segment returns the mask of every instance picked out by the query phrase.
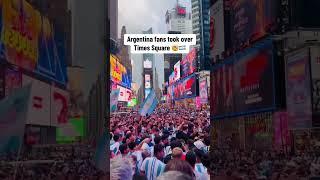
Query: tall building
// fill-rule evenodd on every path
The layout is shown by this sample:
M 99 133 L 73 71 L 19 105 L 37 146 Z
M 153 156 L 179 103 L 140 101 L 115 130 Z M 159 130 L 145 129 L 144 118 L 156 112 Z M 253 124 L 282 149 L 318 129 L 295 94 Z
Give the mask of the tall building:
M 154 71 L 154 64 L 155 66 L 154 58 L 154 54 L 144 54 L 142 55 L 143 61 L 143 72 L 142 74 L 143 78 L 143 82 L 142 84 L 144 88 L 144 98 L 146 98 L 150 92 L 154 87 L 153 88 L 155 74 Z M 152 28 L 147 29 L 149 30 L 143 31 L 141 32 L 144 34 L 151 34 L 153 33 Z
M 126 27 L 124 26 L 122 26 L 121 32 L 121 36 L 118 43 L 119 47 L 118 58 L 119 56 L 120 62 L 126 69 L 128 73 L 130 81 L 132 82 L 132 66 L 129 51 L 129 46 L 125 45 L 124 44 L 124 34 L 126 34 Z
M 180 60 L 182 59 L 182 54 L 164 54 L 164 82 L 169 82 L 169 77 L 171 73 L 172 73 L 174 69 L 174 65 Z M 168 34 L 181 34 L 181 32 L 177 31 L 168 31 Z
M 167 10 L 165 17 L 166 21 L 167 29 L 167 31 L 178 31 L 182 33 L 180 34 L 192 34 L 192 25 L 191 14 L 190 12 L 186 12 L 185 9 L 187 7 L 182 7 L 178 4 L 177 3 L 176 7 L 170 10 Z
M 108 16 L 110 20 L 110 38 L 114 40 L 117 40 L 118 38 L 118 0 L 108 0 Z
M 191 0 L 192 12 L 192 24 L 193 34 L 196 34 L 197 40 L 196 39 L 196 44 L 194 47 L 197 49 L 200 66 L 199 65 L 200 70 L 209 70 L 210 64 L 210 18 L 209 14 L 210 4 L 210 0 Z

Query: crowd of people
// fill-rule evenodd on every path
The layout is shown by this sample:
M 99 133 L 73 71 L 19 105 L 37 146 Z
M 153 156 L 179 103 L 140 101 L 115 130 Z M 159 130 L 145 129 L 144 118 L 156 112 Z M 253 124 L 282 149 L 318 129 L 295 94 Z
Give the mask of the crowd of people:
M 111 179 L 145 179 L 150 180 L 161 179 L 191 179 L 196 180 L 213 179 L 273 179 L 277 180 L 294 179 L 305 179 L 320 178 L 320 149 L 314 148 L 310 151 L 298 154 L 293 152 L 289 153 L 267 149 L 261 151 L 248 149 L 244 150 L 231 146 L 227 148 L 210 147 L 210 123 L 207 109 L 199 109 L 178 106 L 173 107 L 162 104 L 157 108 L 153 114 L 147 117 L 141 117 L 135 112 L 119 115 L 114 115 L 111 120 L 111 141 L 110 145 L 111 165 Z
M 25 149 L 18 155 L 9 155 L 1 156 L 0 163 L 0 179 L 9 179 L 7 180 L 16 179 L 40 179 L 88 179 L 109 179 L 107 173 L 100 170 L 96 167 L 92 157 L 94 156 L 94 148 L 88 145 L 80 144 L 70 144 L 66 145 L 56 145 L 34 146 L 30 149 Z
M 112 116 L 110 121 L 111 135 L 110 151 L 111 161 L 111 176 L 115 179 L 126 179 L 129 177 L 140 178 L 150 180 L 154 180 L 157 178 L 166 178 L 162 177 L 165 172 L 170 171 L 188 170 L 188 175 L 197 179 L 202 180 L 210 179 L 207 168 L 204 166 L 209 164 L 208 159 L 208 155 L 210 147 L 210 123 L 208 109 L 196 109 L 191 107 L 173 106 L 164 104 L 160 104 L 152 114 L 146 117 L 141 117 L 137 112 L 133 112 L 126 114 L 117 114 Z M 124 167 L 123 162 L 128 165 L 131 164 L 133 168 L 132 173 L 128 173 L 124 178 L 118 178 L 120 169 L 119 167 Z M 126 172 L 131 172 L 129 166 Z

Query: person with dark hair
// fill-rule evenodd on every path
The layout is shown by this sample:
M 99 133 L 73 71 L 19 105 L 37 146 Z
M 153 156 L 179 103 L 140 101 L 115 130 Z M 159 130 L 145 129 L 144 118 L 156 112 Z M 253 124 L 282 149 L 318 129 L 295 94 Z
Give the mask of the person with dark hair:
M 114 155 L 118 154 L 119 150 L 120 142 L 119 143 L 120 139 L 120 135 L 116 134 L 113 136 L 114 143 L 110 146 L 110 150 Z
M 205 156 L 206 157 L 204 152 L 202 150 L 196 149 L 194 150 L 196 157 L 195 171 L 199 172 L 200 173 L 207 173 L 207 168 L 202 164 L 202 160 Z
M 145 174 L 148 180 L 152 180 L 159 176 L 163 173 L 165 166 L 165 165 L 162 161 L 164 154 L 163 146 L 160 144 L 156 144 L 154 147 L 154 157 L 149 157 L 145 159 L 144 160 L 141 166 L 140 171 L 141 169 L 141 174 Z
M 122 156 L 123 157 L 127 156 L 129 152 L 128 147 L 128 145 L 126 144 L 122 144 L 119 146 L 119 150 Z
M 186 155 L 186 161 L 190 164 L 193 169 L 194 173 L 196 177 L 196 180 L 207 180 L 209 179 L 209 175 L 206 173 L 201 173 L 197 171 L 195 171 L 195 167 L 197 160 L 196 154 L 192 151 L 189 151 Z
M 154 138 L 154 142 L 157 146 L 157 144 L 161 144 L 162 142 L 162 137 L 160 136 L 155 136 Z
M 182 172 L 182 173 L 194 178 L 195 176 L 195 175 L 192 168 L 189 163 L 188 163 L 185 161 L 177 159 L 178 160 L 174 160 L 170 161 L 169 162 L 166 166 L 164 170 L 164 172 L 175 171 L 177 171 Z

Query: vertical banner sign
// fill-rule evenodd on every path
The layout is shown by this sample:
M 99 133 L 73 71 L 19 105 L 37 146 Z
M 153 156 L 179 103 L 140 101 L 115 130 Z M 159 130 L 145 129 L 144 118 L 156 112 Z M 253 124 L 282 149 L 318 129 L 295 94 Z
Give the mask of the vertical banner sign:
M 175 81 L 179 80 L 181 76 L 180 71 L 181 73 L 180 68 L 180 61 L 178 61 L 174 66 L 174 81 Z
M 320 127 L 320 121 L 318 120 L 320 116 L 320 46 L 314 46 L 310 47 L 310 52 L 311 58 L 310 56 L 311 68 L 312 88 L 312 109 L 314 117 L 313 120 L 313 127 Z
M 18 152 L 19 149 L 23 141 L 23 137 L 25 126 L 26 116 L 30 94 L 31 84 L 22 88 L 21 88 L 14 93 L 0 102 L 0 152 L 1 154 L 6 153 Z
M 289 125 L 288 125 L 290 129 L 298 129 L 311 128 L 312 124 L 312 118 L 311 95 L 310 73 L 309 58 L 309 49 L 305 48 L 296 51 L 287 55 L 286 56 L 286 86 L 287 106 Z
M 199 85 L 199 92 L 200 90 L 199 96 L 201 104 L 206 104 L 208 101 L 208 91 L 207 80 L 206 78 L 202 78 L 204 79 L 200 80 Z

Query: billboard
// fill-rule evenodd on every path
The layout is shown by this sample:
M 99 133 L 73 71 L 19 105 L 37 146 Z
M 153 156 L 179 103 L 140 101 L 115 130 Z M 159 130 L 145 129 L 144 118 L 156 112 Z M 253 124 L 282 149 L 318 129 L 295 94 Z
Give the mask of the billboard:
M 310 60 L 309 53 L 309 48 L 304 48 L 299 50 L 298 50 L 288 54 L 285 56 L 286 64 L 286 97 L 287 101 L 288 121 L 288 125 L 289 129 L 297 129 L 312 128 L 312 111 L 311 94 L 310 69 L 309 58 Z
M 220 56 L 225 50 L 225 40 L 224 21 L 224 5 L 223 0 L 218 0 L 210 9 L 210 45 L 211 53 L 212 57 L 216 57 L 214 56 L 218 55 Z
M 152 69 L 152 61 L 148 59 L 144 60 L 143 64 L 144 62 L 144 68 L 147 69 Z
M 169 77 L 169 85 L 170 85 L 174 83 L 174 72 L 172 72 Z
M 22 86 L 25 86 L 31 83 L 32 83 L 31 92 L 28 106 L 28 110 L 27 115 L 26 124 L 33 124 L 46 126 L 50 126 L 50 105 L 51 89 L 50 85 L 38 80 L 25 75 L 23 75 L 22 78 Z
M 145 88 L 151 88 L 151 75 L 149 74 L 145 74 Z
M 256 1 L 254 0 L 243 0 L 241 1 L 230 1 L 227 8 L 230 12 L 230 29 L 231 29 L 230 33 L 232 48 L 238 48 L 244 43 L 255 41 L 265 36 L 268 32 L 273 30 L 274 26 L 276 25 L 277 11 L 277 1 L 263 0 Z
M 5 74 L 5 95 L 7 96 L 11 94 L 15 89 L 21 88 L 22 82 L 22 73 L 18 70 L 7 68 L 6 67 Z
M 134 98 L 129 101 L 127 106 L 129 107 L 133 107 L 137 105 L 137 103 L 138 103 L 136 98 Z
M 178 61 L 174 66 L 174 76 L 173 80 L 175 81 L 179 80 L 181 76 L 180 71 L 181 73 L 180 68 L 180 61 Z
M 83 117 L 79 117 L 77 118 L 71 118 L 67 121 L 69 122 L 63 126 L 59 127 L 56 128 L 56 141 L 58 144 L 72 142 L 76 141 L 78 137 L 83 137 L 84 135 L 85 125 L 85 121 Z
M 57 126 L 59 127 L 64 126 L 68 123 L 68 119 L 69 93 L 65 90 L 60 89 L 56 87 L 52 86 L 51 89 L 51 126 Z
M 193 73 L 197 71 L 197 52 L 195 48 L 194 48 L 182 59 L 180 64 L 182 69 L 181 70 L 181 77 L 185 77 L 192 74 Z
M 249 113 L 263 111 L 275 108 L 274 72 L 273 71 L 273 46 L 271 40 L 266 40 L 256 44 L 251 48 L 248 49 L 244 52 L 235 54 L 235 55 L 227 59 L 224 64 L 219 65 L 213 68 L 211 79 L 212 83 L 210 87 L 211 91 L 212 105 L 213 107 L 211 112 L 214 118 L 223 118 L 227 116 L 234 116 L 245 113 Z
M 53 26 L 47 17 L 43 16 L 27 2 L 24 0 L 20 1 L 2 0 L 0 7 L 2 13 L 0 17 L 1 30 L 0 51 L 0 57 L 10 63 L 20 67 L 30 72 L 34 72 L 39 75 L 62 85 L 66 85 L 67 81 L 65 50 L 65 36 Z M 19 21 L 21 23 L 15 23 Z
M 111 54 L 110 57 L 110 76 L 112 81 L 125 87 L 130 88 L 131 88 L 131 82 L 130 78 L 128 74 L 129 74 L 124 66 L 120 63 L 118 58 L 114 55 Z
M 189 76 L 177 82 L 173 85 L 173 91 L 174 99 L 177 100 L 188 98 L 196 97 L 197 95 L 197 91 L 198 83 L 196 75 L 195 74 L 190 76 Z
M 207 80 L 208 79 L 204 78 L 200 80 L 199 81 L 199 99 L 201 104 L 209 103 L 208 102 L 208 89 Z
M 118 89 L 120 90 L 118 101 L 123 102 L 129 102 L 131 100 L 132 92 L 131 90 L 124 87 L 118 85 L 117 88 Z

